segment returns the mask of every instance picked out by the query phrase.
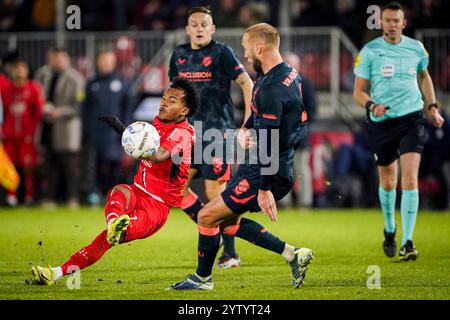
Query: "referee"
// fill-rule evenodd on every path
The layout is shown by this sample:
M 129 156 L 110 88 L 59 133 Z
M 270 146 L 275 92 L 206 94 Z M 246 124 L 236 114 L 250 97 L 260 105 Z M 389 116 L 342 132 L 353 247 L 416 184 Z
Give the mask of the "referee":
M 356 102 L 367 110 L 370 142 L 378 168 L 380 184 L 379 189 L 379 199 L 384 218 L 384 235 L 383 250 L 388 257 L 394 257 L 397 250 L 395 236 L 397 230 L 395 220 L 395 209 L 398 174 L 398 159 L 400 159 L 401 185 L 402 192 L 401 196 L 402 244 L 399 254 L 399 259 L 404 261 L 415 260 L 419 254 L 414 245 L 412 239 L 419 205 L 418 182 L 418 172 L 425 139 L 424 116 L 435 126 L 441 127 L 444 121 L 439 112 L 432 80 L 427 70 L 429 55 L 421 42 L 402 35 L 407 23 L 402 6 L 394 1 L 383 7 L 381 15 L 382 36 L 366 44 L 355 61 L 355 80 L 353 96 Z

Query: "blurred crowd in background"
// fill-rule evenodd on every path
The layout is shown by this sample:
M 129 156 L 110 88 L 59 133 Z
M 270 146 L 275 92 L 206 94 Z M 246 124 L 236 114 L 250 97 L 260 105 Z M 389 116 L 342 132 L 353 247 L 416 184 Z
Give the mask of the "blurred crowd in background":
M 67 0 L 66 5 L 74 4 L 79 6 L 83 15 L 81 30 L 86 31 L 140 30 L 173 30 L 184 27 L 189 8 L 198 5 L 210 5 L 213 10 L 215 24 L 219 27 L 247 27 L 253 24 L 264 21 L 276 26 L 281 25 L 279 13 L 281 4 L 281 0 L 219 0 L 215 1 L 189 0 L 101 0 L 94 1 L 86 0 Z M 289 26 L 339 26 L 359 48 L 371 34 L 366 29 L 360 27 L 367 21 L 366 8 L 377 1 L 365 0 L 293 0 L 289 1 Z M 0 32 L 23 31 L 55 31 L 56 10 L 55 0 L 0 0 Z M 450 22 L 448 16 L 450 9 L 450 2 L 442 0 L 402 0 L 408 19 L 408 24 L 405 35 L 413 35 L 415 29 L 422 28 L 450 28 Z
M 81 205 L 101 205 L 109 188 L 118 183 L 131 183 L 138 163 L 125 155 L 120 144 L 120 136 L 96 119 L 103 114 L 114 114 L 126 124 L 136 120 L 152 121 L 158 110 L 160 95 L 166 84 L 167 69 L 163 66 L 152 66 L 157 72 L 147 73 L 149 66 L 141 60 L 134 39 L 120 36 L 113 47 L 103 50 L 96 56 L 94 72 L 86 72 L 82 59 L 75 60 L 66 49 L 58 47 L 48 48 L 46 65 L 30 67 L 29 61 L 24 60 L 21 51 L 1 52 L 0 88 L 3 105 L 3 123 L 1 127 L 0 138 L 22 177 L 17 194 L 0 188 L 0 206 L 39 205 L 50 208 L 62 204 L 75 208 Z M 376 207 L 378 203 L 377 193 L 378 183 L 374 159 L 369 147 L 363 122 L 360 129 L 317 134 L 312 130 L 307 140 L 298 147 L 295 161 L 296 181 L 292 194 L 280 202 L 280 206 L 307 208 L 340 207 Z M 188 9 L 193 5 L 212 4 L 216 27 L 245 27 L 263 21 L 278 26 L 280 1 L 239 1 L 235 0 L 207 1 L 170 0 L 90 1 L 67 1 L 67 5 L 76 4 L 82 9 L 82 31 L 145 30 L 174 30 L 185 26 Z M 371 1 L 338 0 L 332 1 L 310 0 L 292 0 L 290 26 L 339 26 L 359 48 L 373 33 L 363 26 L 368 15 L 362 15 Z M 421 207 L 442 210 L 450 209 L 450 119 L 444 110 L 445 124 L 441 130 L 427 125 L 428 136 L 420 169 L 420 183 Z M 55 31 L 55 0 L 0 0 L 0 32 L 25 31 Z M 446 16 L 450 10 L 449 1 L 413 0 L 406 7 L 409 22 L 405 35 L 412 35 L 415 28 L 450 28 L 450 21 Z M 304 101 L 308 109 L 310 124 L 318 121 L 316 114 L 320 108 L 317 94 L 321 87 L 320 78 L 314 77 L 307 70 L 318 66 L 296 52 L 284 52 L 284 59 L 301 73 L 303 80 Z M 233 97 L 237 108 L 237 124 L 241 123 L 243 106 L 242 97 Z M 243 61 L 251 76 L 255 76 L 250 66 Z M 150 78 L 142 82 L 142 75 Z
M 123 152 L 118 135 L 104 124 L 97 120 L 100 115 L 111 114 L 116 116 L 125 123 L 131 123 L 130 101 L 128 94 L 129 82 L 117 73 L 117 60 L 114 51 L 104 51 L 97 56 L 95 76 L 87 80 L 72 66 L 69 53 L 64 48 L 49 48 L 47 57 L 48 63 L 37 69 L 32 80 L 27 62 L 20 58 L 20 53 L 10 54 L 3 60 L 0 87 L 4 114 L 1 135 L 6 151 L 22 177 L 18 192 L 7 191 L 5 199 L 7 205 L 14 206 L 22 202 L 28 205 L 39 204 L 48 207 L 56 207 L 58 203 L 65 203 L 72 207 L 76 207 L 81 203 L 98 204 L 112 186 L 124 180 L 133 163 Z M 133 176 L 132 171 L 128 180 Z

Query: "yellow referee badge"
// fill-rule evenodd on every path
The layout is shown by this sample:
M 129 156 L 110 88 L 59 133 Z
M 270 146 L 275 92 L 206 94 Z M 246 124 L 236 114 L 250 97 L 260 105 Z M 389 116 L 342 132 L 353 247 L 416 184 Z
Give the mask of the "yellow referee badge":
M 419 42 L 420 47 L 423 49 L 423 54 L 424 52 L 425 57 L 429 57 L 429 53 L 428 52 L 424 46 L 423 43 Z
M 358 55 L 355 61 L 354 66 L 354 67 L 358 67 L 360 64 L 361 60 L 361 56 L 359 55 Z

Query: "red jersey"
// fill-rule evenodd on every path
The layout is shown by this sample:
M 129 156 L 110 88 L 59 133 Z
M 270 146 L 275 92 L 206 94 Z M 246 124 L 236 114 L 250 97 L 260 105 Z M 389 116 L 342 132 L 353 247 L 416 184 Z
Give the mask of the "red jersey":
M 40 85 L 32 80 L 26 82 L 23 86 L 19 87 L 11 83 L 7 92 L 2 93 L 4 112 L 3 135 L 4 133 L 5 140 L 12 139 L 31 140 L 26 142 L 31 143 L 35 135 L 41 121 L 44 107 L 44 99 Z
M 134 184 L 139 188 L 154 198 L 170 207 L 178 206 L 182 198 L 182 190 L 188 178 L 188 172 L 191 162 L 191 153 L 195 139 L 195 129 L 185 120 L 181 122 L 172 124 L 164 124 L 156 117 L 153 124 L 160 134 L 160 146 L 167 150 L 171 153 L 172 157 L 167 160 L 156 164 L 148 160 L 141 160 L 139 169 L 134 179 Z
M 10 80 L 3 74 L 0 73 L 0 139 L 2 136 L 2 124 L 4 117 L 4 110 L 3 103 L 5 94 L 9 89 L 10 84 Z
M 0 96 L 3 102 L 5 94 L 8 91 L 9 87 L 11 84 L 10 80 L 3 74 L 0 73 Z

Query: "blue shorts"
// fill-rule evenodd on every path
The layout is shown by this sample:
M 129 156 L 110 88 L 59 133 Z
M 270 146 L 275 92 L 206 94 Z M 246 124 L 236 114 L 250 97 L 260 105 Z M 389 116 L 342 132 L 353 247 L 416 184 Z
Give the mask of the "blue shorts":
M 223 149 L 223 154 L 212 154 L 212 161 L 205 162 L 203 153 L 199 163 L 196 163 L 197 160 L 195 156 L 196 149 L 195 147 L 192 149 L 191 164 L 190 168 L 198 170 L 198 172 L 194 178 L 203 178 L 207 180 L 222 181 L 229 181 L 231 177 L 231 167 L 226 158 L 226 144 L 221 143 L 216 145 Z M 201 151 L 203 152 L 207 146 L 211 149 L 214 144 L 203 142 Z
M 261 209 L 258 204 L 257 198 L 259 190 L 260 173 L 260 169 L 250 166 L 245 165 L 240 165 L 236 173 L 228 183 L 226 188 L 221 195 L 225 203 L 234 214 L 241 214 L 248 211 L 251 212 L 259 212 Z M 275 176 L 273 185 L 272 192 L 276 201 L 282 199 L 293 188 L 293 179 L 291 179 Z

